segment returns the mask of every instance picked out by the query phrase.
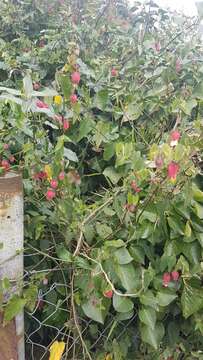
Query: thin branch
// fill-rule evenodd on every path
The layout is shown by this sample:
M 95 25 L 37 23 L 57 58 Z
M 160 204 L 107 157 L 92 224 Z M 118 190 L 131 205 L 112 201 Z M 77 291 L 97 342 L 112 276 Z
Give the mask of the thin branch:
M 142 285 L 140 290 L 136 293 L 122 293 L 115 288 L 114 285 L 109 278 L 109 277 L 103 268 L 102 264 L 96 260 L 91 258 L 87 255 L 86 254 L 82 254 L 82 256 L 95 263 L 100 267 L 100 269 L 104 276 L 107 282 L 108 283 L 115 294 L 121 297 L 138 297 L 142 292 L 144 288 L 144 272 L 142 268 L 142 276 L 141 281 L 142 279 Z
M 82 247 L 83 239 L 84 226 L 95 216 L 101 211 L 109 204 L 113 201 L 114 197 L 119 194 L 120 190 L 116 192 L 114 196 L 111 197 L 107 200 L 99 207 L 96 209 L 91 213 L 87 216 L 81 224 L 80 226 L 81 228 L 79 236 L 77 243 L 77 246 L 73 255 L 73 256 L 77 256 L 80 251 L 81 247 Z
M 78 323 L 77 313 L 76 310 L 74 300 L 74 272 L 72 277 L 71 284 L 71 303 L 72 307 L 73 315 L 74 322 L 78 333 L 82 344 L 84 349 L 85 349 L 87 355 L 89 359 L 89 360 L 93 360 L 87 348 L 85 341 L 83 339 L 79 324 Z

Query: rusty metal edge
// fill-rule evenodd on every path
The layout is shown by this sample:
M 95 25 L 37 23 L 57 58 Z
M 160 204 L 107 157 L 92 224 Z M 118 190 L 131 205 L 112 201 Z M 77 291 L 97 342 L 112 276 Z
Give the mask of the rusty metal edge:
M 22 175 L 19 173 L 12 172 L 13 176 L 11 177 L 5 176 L 7 175 L 1 176 L 0 177 L 0 193 L 11 193 L 22 192 L 23 190 Z

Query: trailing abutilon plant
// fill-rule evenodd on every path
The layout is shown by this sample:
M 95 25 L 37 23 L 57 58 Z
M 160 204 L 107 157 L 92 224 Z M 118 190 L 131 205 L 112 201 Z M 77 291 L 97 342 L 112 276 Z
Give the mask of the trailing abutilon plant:
M 119 360 L 200 359 L 203 353 L 203 290 L 202 285 L 203 223 L 202 147 L 203 125 L 202 93 L 203 89 L 202 46 L 198 32 L 198 20 L 178 16 L 160 8 L 156 4 L 144 5 L 136 2 L 132 8 L 124 1 L 81 0 L 78 10 L 78 1 L 56 0 L 52 3 L 27 0 L 19 3 L 9 0 L 0 4 L 0 177 L 11 171 L 19 171 L 23 174 L 25 210 L 25 280 L 23 292 L 14 297 L 10 294 L 7 302 L 1 304 L 5 323 L 9 322 L 24 305 L 28 319 L 26 327 L 28 335 L 35 333 L 36 337 L 45 348 L 51 343 L 50 356 L 61 358 L 63 353 L 70 359 Z M 10 285 L 5 279 L 0 281 L 0 287 L 9 293 Z M 33 318 L 46 325 L 36 330 Z M 64 328 L 62 339 L 56 330 Z

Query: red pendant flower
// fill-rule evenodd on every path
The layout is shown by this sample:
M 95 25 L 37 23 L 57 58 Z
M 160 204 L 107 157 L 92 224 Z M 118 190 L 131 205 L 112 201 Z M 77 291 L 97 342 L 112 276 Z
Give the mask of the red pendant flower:
M 168 166 L 168 177 L 173 180 L 176 180 L 177 175 L 180 169 L 180 166 L 176 163 L 172 161 Z
M 49 107 L 47 104 L 40 100 L 37 100 L 36 102 L 36 106 L 39 108 L 46 109 L 50 108 Z
M 175 130 L 171 133 L 170 137 L 171 141 L 178 141 L 179 140 L 181 135 L 179 131 Z
M 169 284 L 171 280 L 171 276 L 170 273 L 166 272 L 168 273 L 164 273 L 162 279 L 162 283 L 164 287 L 168 287 L 168 283 Z

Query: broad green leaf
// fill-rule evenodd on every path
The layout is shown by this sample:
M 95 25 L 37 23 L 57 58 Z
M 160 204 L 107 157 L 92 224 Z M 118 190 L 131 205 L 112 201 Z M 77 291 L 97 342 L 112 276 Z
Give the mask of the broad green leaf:
M 26 303 L 26 299 L 23 299 L 16 295 L 14 295 L 7 304 L 5 308 L 4 315 L 4 324 L 8 323 L 10 321 L 17 315 L 22 311 Z
M 94 127 L 94 132 L 93 141 L 95 142 L 96 148 L 100 148 L 99 147 L 103 141 L 107 143 L 109 142 L 109 138 L 108 138 L 110 130 L 110 123 L 109 123 L 102 121 L 98 121 L 95 128 Z
M 203 219 L 203 205 L 202 205 L 197 202 L 196 201 L 193 205 L 194 210 L 199 219 Z
M 112 167 L 108 167 L 103 171 L 103 175 L 108 178 L 109 178 L 109 179 L 113 184 L 117 184 L 121 178 L 122 176 L 122 175 L 115 171 L 116 170 Z
M 96 107 L 101 110 L 105 110 L 106 106 L 107 106 L 108 98 L 108 90 L 106 89 L 101 89 L 103 90 L 98 91 L 96 95 L 95 94 L 94 103 L 94 107 Z
M 108 225 L 97 222 L 96 225 L 96 230 L 98 234 L 102 239 L 106 239 L 108 236 L 112 234 L 112 230 L 111 227 L 108 226 Z
M 56 252 L 56 253 L 58 257 L 59 258 L 64 261 L 68 263 L 71 263 L 72 261 L 72 257 L 70 252 L 66 249 L 64 245 L 59 245 L 58 247 L 57 245 Z
M 115 319 L 118 321 L 123 321 L 128 320 L 132 318 L 134 314 L 134 310 L 132 310 L 126 313 L 123 313 L 121 312 L 117 314 Z
M 128 251 L 125 247 L 122 247 L 115 251 L 114 255 L 118 263 L 119 264 L 121 265 L 130 263 L 133 259 L 130 255 Z
M 153 308 L 149 307 L 144 307 L 140 309 L 138 314 L 139 316 L 140 321 L 142 322 L 153 330 L 155 326 L 156 320 L 156 312 Z
M 127 196 L 127 203 L 130 205 L 134 205 L 136 206 L 138 204 L 139 198 L 138 194 L 135 195 L 130 192 L 129 192 Z
M 105 161 L 108 161 L 114 156 L 115 152 L 115 144 L 113 143 L 107 143 L 106 145 L 105 143 L 103 157 Z
M 82 308 L 86 316 L 97 322 L 101 323 L 102 324 L 104 323 L 105 317 L 108 311 L 109 306 L 109 302 L 108 299 L 104 299 L 106 300 L 103 302 L 98 298 L 94 296 L 91 296 L 87 302 L 83 304 L 82 303 Z
M 187 237 L 190 237 L 192 232 L 190 225 L 190 223 L 191 222 L 187 221 L 185 227 L 184 235 Z
M 179 271 L 180 269 L 183 274 L 188 274 L 189 272 L 189 264 L 185 258 L 185 257 L 181 255 L 178 261 L 176 266 Z M 183 245 L 184 247 L 184 244 Z
M 69 160 L 74 162 L 78 162 L 79 161 L 77 156 L 76 153 L 71 150 L 64 147 L 64 156 Z
M 21 95 L 21 91 L 14 89 L 0 86 L 0 91 L 4 91 L 12 95 L 20 96 Z
M 26 302 L 26 307 L 31 311 L 33 311 L 35 307 L 36 302 L 38 294 L 38 289 L 36 285 L 32 284 L 30 284 L 30 286 L 26 289 L 23 292 L 23 297 L 25 298 Z
M 90 118 L 85 118 L 81 120 L 79 129 L 79 133 L 77 139 L 78 142 L 85 137 L 90 133 L 94 126 L 94 121 Z
M 184 235 L 184 226 L 180 219 L 176 216 L 176 218 L 174 217 L 168 217 L 168 223 L 171 229 L 176 233 L 181 234 L 179 235 Z
M 128 263 L 130 264 L 122 265 L 118 265 L 118 263 L 115 267 L 117 274 L 119 277 L 122 285 L 128 292 L 138 288 L 141 287 L 141 270 L 135 269 L 132 263 Z
M 69 98 L 72 92 L 72 83 L 71 85 L 70 77 L 67 75 L 62 74 L 58 73 L 57 74 L 56 76 L 59 83 L 62 89 L 64 96 L 68 101 L 69 99 Z
M 125 360 L 125 357 L 123 356 L 123 352 L 120 345 L 115 338 L 113 341 L 113 359 L 116 360 Z M 112 358 L 108 359 L 104 359 L 107 360 L 112 360 Z
M 183 100 L 180 105 L 181 110 L 187 115 L 190 115 L 192 110 L 196 105 L 197 107 L 197 101 L 194 99 L 190 99 L 187 101 Z
M 22 99 L 19 98 L 10 94 L 4 94 L 0 95 L 0 101 L 1 99 L 5 101 L 10 101 L 22 106 L 23 104 L 23 103 Z
M 158 301 L 157 299 L 151 290 L 147 290 L 145 293 L 141 294 L 140 298 L 139 298 L 141 303 L 146 306 L 149 306 L 153 308 L 158 311 Z
M 160 344 L 165 332 L 164 327 L 162 323 L 157 323 L 154 328 L 153 331 L 149 326 L 143 325 L 141 327 L 141 335 L 142 341 L 149 344 L 156 350 L 157 350 Z
M 194 199 L 195 200 L 199 202 L 202 202 L 203 204 L 203 193 L 194 183 L 192 186 L 192 191 Z
M 114 309 L 118 312 L 125 313 L 129 312 L 134 308 L 134 304 L 129 298 L 125 297 L 119 296 L 116 294 L 114 294 L 113 299 L 113 303 Z
M 32 80 L 29 72 L 26 72 L 28 73 L 24 76 L 23 81 L 24 93 L 26 98 L 29 99 L 31 98 L 33 90 Z
M 119 248 L 125 246 L 125 244 L 123 240 L 119 239 L 116 240 L 106 241 L 104 244 L 105 247 L 112 247 Z
M 183 315 L 186 319 L 203 308 L 203 289 L 201 288 L 195 288 L 189 285 L 190 284 L 185 284 L 182 294 L 181 299 L 181 303 L 182 307 Z
M 130 254 L 136 262 L 143 264 L 144 264 L 145 258 L 145 254 L 143 249 L 139 246 L 130 246 L 129 251 Z
M 194 99 L 194 97 L 199 99 L 203 100 L 203 82 L 200 82 L 195 88 L 192 95 L 193 97 Z
M 158 292 L 157 295 L 157 300 L 159 305 L 162 306 L 168 306 L 173 300 L 177 298 L 177 295 L 175 294 L 171 294 L 166 291 L 168 290 L 164 291 L 165 290 Z
M 53 97 L 57 95 L 58 95 L 57 91 L 53 89 L 50 88 L 46 88 L 46 86 L 43 90 L 39 91 L 32 91 L 31 95 L 34 97 Z
M 132 161 L 132 154 L 134 149 L 133 148 L 133 143 L 117 143 L 116 146 L 116 158 L 117 156 L 116 163 L 116 167 L 121 166 L 128 163 Z

